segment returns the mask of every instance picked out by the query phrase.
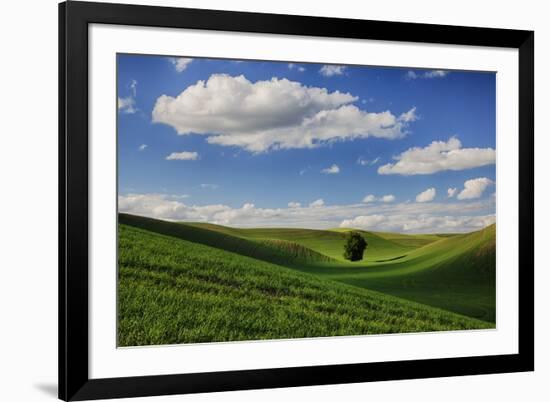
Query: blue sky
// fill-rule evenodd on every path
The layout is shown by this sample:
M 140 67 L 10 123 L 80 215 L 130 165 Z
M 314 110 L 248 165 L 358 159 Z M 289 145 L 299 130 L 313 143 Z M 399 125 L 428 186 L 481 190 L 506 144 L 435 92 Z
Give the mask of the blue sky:
M 205 221 L 235 226 L 354 227 L 366 229 L 408 232 L 449 232 L 474 230 L 495 221 L 495 73 L 352 66 L 325 66 L 321 64 L 165 57 L 161 56 L 118 55 L 118 128 L 119 210 L 163 219 Z

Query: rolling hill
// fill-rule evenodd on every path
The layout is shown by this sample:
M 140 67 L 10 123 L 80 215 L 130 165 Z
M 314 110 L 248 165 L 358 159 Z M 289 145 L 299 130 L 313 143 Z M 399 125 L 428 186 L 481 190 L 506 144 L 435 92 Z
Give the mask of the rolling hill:
M 270 258 L 273 250 L 287 249 L 268 244 L 250 251 L 244 249 L 256 243 L 246 239 L 219 237 L 219 232 L 205 233 L 206 229 L 120 214 L 119 231 L 118 344 L 124 346 L 229 341 L 253 339 L 272 339 L 329 336 L 491 328 L 493 324 L 443 310 L 404 300 L 360 287 L 325 279 L 321 276 L 304 272 L 246 255 L 256 253 L 263 258 Z M 287 253 L 281 261 L 289 261 L 295 258 Z M 190 236 L 196 241 L 200 234 L 200 242 L 189 241 Z
M 495 321 L 495 313 L 496 293 L 495 289 L 496 271 L 495 245 L 496 235 L 495 224 L 476 232 L 446 237 L 414 250 L 399 259 L 357 268 L 343 268 L 332 270 L 317 268 L 311 271 L 331 279 L 354 285 L 379 291 L 459 313 L 491 322 Z
M 359 231 L 369 242 L 365 260 L 353 263 L 345 260 L 336 253 L 342 253 L 346 230 L 322 230 L 278 228 L 245 229 L 200 223 L 176 223 L 129 215 L 119 214 L 120 222 L 152 231 L 211 246 L 264 261 L 273 263 L 335 281 L 373 290 L 491 322 L 495 321 L 496 294 L 495 289 L 495 224 L 480 231 L 466 234 L 446 235 L 413 235 Z M 292 244 L 293 252 L 282 250 L 280 246 L 287 243 Z
M 210 230 L 230 235 L 252 240 L 273 239 L 292 241 L 344 263 L 350 263 L 342 257 L 345 240 L 345 232 L 348 230 L 323 230 L 307 229 L 285 228 L 256 228 L 252 229 L 234 228 L 205 223 L 180 223 L 186 226 L 191 226 Z M 407 253 L 418 246 L 413 245 L 409 245 L 388 240 L 376 233 L 364 231 L 359 231 L 367 241 L 369 245 L 368 251 L 365 257 L 366 262 L 390 258 Z M 404 236 L 414 240 L 417 237 L 405 235 Z M 435 237 L 433 241 L 438 240 Z
M 265 261 L 283 264 L 301 264 L 311 262 L 329 262 L 334 260 L 328 256 L 307 248 L 300 244 L 284 239 L 273 238 L 253 240 L 230 234 L 232 230 L 222 231 L 196 225 L 175 223 L 143 217 L 125 214 L 119 214 L 119 223 L 126 224 L 153 232 L 172 236 L 182 239 L 210 246 Z

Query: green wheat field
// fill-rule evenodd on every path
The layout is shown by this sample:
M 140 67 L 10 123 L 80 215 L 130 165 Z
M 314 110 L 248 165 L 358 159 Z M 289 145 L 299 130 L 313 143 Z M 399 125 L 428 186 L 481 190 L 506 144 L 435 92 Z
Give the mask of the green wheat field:
M 118 346 L 129 346 L 358 335 L 495 328 L 495 224 L 469 234 L 443 235 L 412 235 L 359 231 L 369 244 L 363 261 L 349 262 L 343 258 L 346 230 L 274 229 L 241 229 L 202 223 L 176 223 L 119 213 L 118 332 Z

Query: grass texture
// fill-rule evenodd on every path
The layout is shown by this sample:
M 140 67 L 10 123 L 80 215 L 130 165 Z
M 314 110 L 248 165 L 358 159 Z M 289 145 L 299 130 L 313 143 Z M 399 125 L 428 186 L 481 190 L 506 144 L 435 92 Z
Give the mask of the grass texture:
M 408 235 L 362 232 L 369 243 L 366 260 L 352 264 L 342 259 L 344 232 L 335 230 L 281 229 L 237 229 L 213 225 L 173 223 L 135 216 L 119 214 L 118 345 L 128 346 L 352 335 L 494 328 L 494 226 L 466 235 L 445 236 L 435 235 Z

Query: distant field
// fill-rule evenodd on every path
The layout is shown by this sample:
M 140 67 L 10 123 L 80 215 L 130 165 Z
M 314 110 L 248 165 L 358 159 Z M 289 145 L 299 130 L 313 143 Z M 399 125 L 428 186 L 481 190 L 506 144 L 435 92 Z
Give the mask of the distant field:
M 495 225 L 466 235 L 409 235 L 360 231 L 369 243 L 365 260 L 355 263 L 344 260 L 342 256 L 345 233 L 341 230 L 282 229 L 240 229 L 201 223 L 173 223 L 119 213 L 119 342 L 120 346 L 258 339 L 266 339 L 486 328 L 494 328 L 495 308 Z
M 276 239 L 292 241 L 345 263 L 350 263 L 343 258 L 343 248 L 345 241 L 345 232 L 348 230 L 316 230 L 310 229 L 276 228 L 248 229 L 230 228 L 218 225 L 199 223 L 185 223 L 181 225 L 207 229 L 230 235 L 252 240 L 265 239 Z M 390 258 L 406 253 L 414 249 L 414 246 L 409 245 L 388 240 L 376 233 L 370 232 L 360 231 L 366 239 L 369 245 L 368 251 L 365 257 L 366 262 Z M 413 240 L 417 236 L 407 236 Z

